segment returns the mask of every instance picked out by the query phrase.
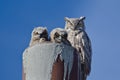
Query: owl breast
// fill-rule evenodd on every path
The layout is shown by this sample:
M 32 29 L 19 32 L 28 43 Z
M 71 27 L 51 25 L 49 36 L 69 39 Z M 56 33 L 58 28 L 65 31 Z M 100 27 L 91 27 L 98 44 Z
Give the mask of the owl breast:
M 68 39 L 73 47 L 75 47 L 76 43 L 75 44 L 76 40 L 76 36 L 74 35 L 76 35 L 74 31 L 72 31 L 68 33 Z

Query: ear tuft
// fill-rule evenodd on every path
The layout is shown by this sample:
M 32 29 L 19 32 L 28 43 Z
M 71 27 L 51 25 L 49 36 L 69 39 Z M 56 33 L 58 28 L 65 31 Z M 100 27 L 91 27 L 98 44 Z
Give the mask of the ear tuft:
M 87 17 L 83 16 L 82 16 L 78 19 L 83 20 Z
M 64 18 L 65 21 L 69 21 L 69 18 L 67 17 Z

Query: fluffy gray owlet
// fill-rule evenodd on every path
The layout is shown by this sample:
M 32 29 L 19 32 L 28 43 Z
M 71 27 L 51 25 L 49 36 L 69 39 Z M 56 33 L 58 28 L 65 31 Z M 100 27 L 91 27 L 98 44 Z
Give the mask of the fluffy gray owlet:
M 68 37 L 66 30 L 61 28 L 56 28 L 52 30 L 50 34 L 50 37 L 52 42 L 61 43 L 62 42 L 68 45 L 70 45 L 69 41 L 67 39 L 67 35 Z
M 31 36 L 31 40 L 29 46 L 32 46 L 36 44 L 41 43 L 48 40 L 48 35 L 47 28 L 45 27 L 37 27 L 33 29 Z
M 85 28 L 84 21 L 82 21 L 86 18 L 85 17 L 75 18 L 71 18 L 65 17 L 66 25 L 65 23 L 65 28 L 68 33 L 68 39 L 73 47 L 76 48 L 80 55 L 81 59 L 82 74 L 84 78 L 81 80 L 86 80 L 87 75 L 89 75 L 91 70 L 91 55 L 92 57 L 91 43 L 89 38 L 86 32 L 85 33 Z

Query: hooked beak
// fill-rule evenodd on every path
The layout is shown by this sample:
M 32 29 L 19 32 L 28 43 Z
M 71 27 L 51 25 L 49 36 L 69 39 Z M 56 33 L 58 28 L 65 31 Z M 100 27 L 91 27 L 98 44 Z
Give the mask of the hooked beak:
M 61 38 L 63 37 L 59 36 L 59 40 L 63 39 Z

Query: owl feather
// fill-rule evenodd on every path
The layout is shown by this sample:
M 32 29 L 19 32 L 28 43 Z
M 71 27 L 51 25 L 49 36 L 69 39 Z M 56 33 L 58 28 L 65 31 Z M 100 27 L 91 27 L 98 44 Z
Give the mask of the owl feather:
M 89 75 L 91 70 L 91 61 L 92 55 L 91 42 L 86 32 L 85 33 L 85 28 L 84 21 L 85 17 L 75 18 L 71 18 L 65 17 L 66 24 L 65 25 L 65 30 L 67 31 L 68 35 L 68 39 L 73 47 L 77 49 L 76 50 L 79 52 L 81 59 L 81 67 L 83 67 L 82 70 L 82 74 L 84 78 L 82 79 L 85 80 L 86 80 L 87 75 Z
M 57 43 L 64 43 L 70 45 L 70 43 L 67 39 L 67 35 L 68 37 L 67 32 L 65 29 L 60 28 L 56 28 L 52 30 L 50 34 L 51 41 Z
M 44 42 L 48 40 L 48 32 L 46 27 L 37 27 L 33 29 L 31 36 L 31 40 L 29 46 L 32 46 L 36 44 Z

